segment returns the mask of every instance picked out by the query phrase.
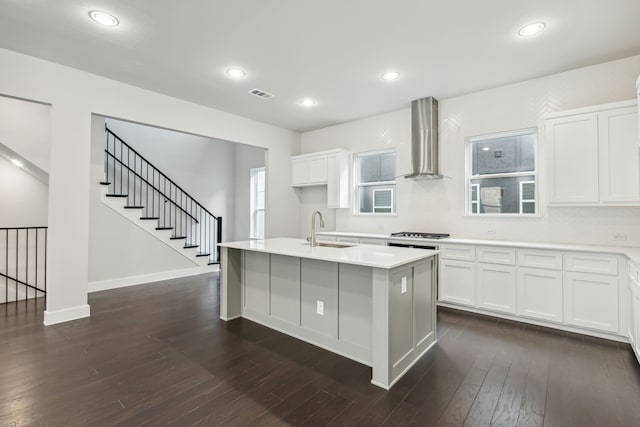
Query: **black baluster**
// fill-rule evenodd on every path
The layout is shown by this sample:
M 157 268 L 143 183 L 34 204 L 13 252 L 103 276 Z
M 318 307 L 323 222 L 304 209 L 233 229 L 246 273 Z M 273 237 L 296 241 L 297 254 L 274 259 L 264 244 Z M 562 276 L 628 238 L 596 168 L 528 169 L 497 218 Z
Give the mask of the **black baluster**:
M 38 244 L 39 228 L 36 228 L 36 232 L 35 243 L 36 244 L 35 249 L 35 283 L 36 293 L 35 291 L 36 297 L 36 301 L 38 298 L 38 288 L 39 290 L 38 283 Z
M 28 280 L 28 268 L 29 264 L 28 259 L 29 251 L 28 253 L 29 239 L 29 228 L 27 228 L 26 231 L 26 247 L 25 256 L 26 254 L 25 261 L 25 282 L 28 286 L 29 281 Z M 27 304 L 28 299 L 29 287 L 25 285 L 25 304 Z

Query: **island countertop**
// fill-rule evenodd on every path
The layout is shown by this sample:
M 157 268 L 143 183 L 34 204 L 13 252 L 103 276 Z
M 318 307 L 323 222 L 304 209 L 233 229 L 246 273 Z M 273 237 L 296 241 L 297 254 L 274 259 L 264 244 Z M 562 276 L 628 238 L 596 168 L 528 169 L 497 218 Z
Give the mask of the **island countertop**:
M 433 256 L 439 252 L 435 250 L 417 250 L 408 248 L 358 244 L 353 246 L 341 248 L 324 247 L 320 246 L 312 247 L 305 240 L 289 238 L 274 238 L 262 240 L 254 240 L 220 243 L 220 247 L 277 254 L 282 255 L 364 266 L 386 269 L 390 269 Z

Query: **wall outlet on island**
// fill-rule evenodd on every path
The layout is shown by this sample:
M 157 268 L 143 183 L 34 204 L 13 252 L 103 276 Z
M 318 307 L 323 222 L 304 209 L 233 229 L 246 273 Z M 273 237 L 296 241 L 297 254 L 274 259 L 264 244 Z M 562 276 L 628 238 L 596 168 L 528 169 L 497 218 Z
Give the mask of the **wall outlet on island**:
M 627 240 L 627 236 L 625 233 L 621 232 L 613 232 L 612 236 L 612 240 L 617 241 L 625 241 Z
M 324 304 L 322 301 L 318 300 L 317 303 L 317 314 L 320 315 L 324 315 Z

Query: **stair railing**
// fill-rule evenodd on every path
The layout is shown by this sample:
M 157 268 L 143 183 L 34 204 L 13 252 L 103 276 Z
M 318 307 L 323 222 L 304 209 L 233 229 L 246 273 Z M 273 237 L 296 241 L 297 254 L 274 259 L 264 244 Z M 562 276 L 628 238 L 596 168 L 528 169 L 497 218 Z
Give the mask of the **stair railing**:
M 101 183 L 109 186 L 109 197 L 127 197 L 126 209 L 141 209 L 142 213 L 141 220 L 158 220 L 158 230 L 173 230 L 171 240 L 185 240 L 184 248 L 197 248 L 196 257 L 208 257 L 209 264 L 219 264 L 220 253 L 218 245 L 222 240 L 222 217 L 213 214 L 155 166 L 109 129 L 105 126 L 106 136 L 105 159 L 105 181 Z
M 13 227 L 11 228 L 0 228 L 0 304 L 31 300 L 45 297 L 47 289 L 46 267 L 47 263 L 47 227 Z

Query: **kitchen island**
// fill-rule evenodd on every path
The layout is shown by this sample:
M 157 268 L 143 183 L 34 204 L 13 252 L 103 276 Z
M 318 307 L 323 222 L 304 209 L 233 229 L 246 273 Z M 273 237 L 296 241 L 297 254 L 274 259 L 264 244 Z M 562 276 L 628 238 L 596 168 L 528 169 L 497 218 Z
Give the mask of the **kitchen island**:
M 436 343 L 436 306 L 435 302 L 437 251 L 363 245 L 335 245 L 311 247 L 305 240 L 285 238 L 221 243 L 221 289 L 220 318 L 226 321 L 243 317 L 352 359 L 372 367 L 372 383 L 386 389 L 391 388 L 413 364 Z

